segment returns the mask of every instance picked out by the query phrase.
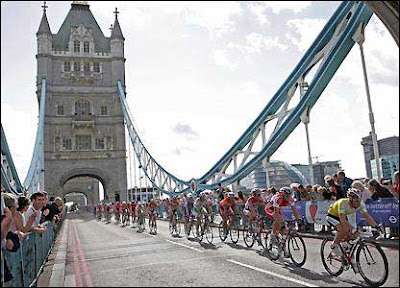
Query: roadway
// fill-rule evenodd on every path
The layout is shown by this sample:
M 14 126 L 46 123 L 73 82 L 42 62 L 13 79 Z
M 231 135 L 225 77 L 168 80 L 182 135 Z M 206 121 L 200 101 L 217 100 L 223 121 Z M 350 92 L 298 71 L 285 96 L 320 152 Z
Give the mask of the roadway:
M 332 277 L 323 268 L 319 253 L 321 239 L 305 238 L 308 253 L 306 264 L 300 268 L 293 265 L 290 259 L 281 259 L 275 262 L 270 260 L 256 243 L 251 249 L 245 246 L 242 236 L 237 244 L 231 243 L 228 237 L 226 243 L 222 243 L 218 237 L 218 230 L 214 227 L 214 239 L 213 244 L 208 244 L 204 238 L 202 243 L 186 237 L 177 238 L 170 235 L 168 229 L 168 221 L 158 221 L 158 232 L 156 236 L 149 234 L 148 228 L 142 233 L 137 233 L 137 228 L 125 227 L 111 223 L 99 222 L 95 221 L 92 215 L 85 212 L 69 213 L 64 225 L 67 248 L 64 286 L 139 286 L 148 287 L 171 286 L 232 286 L 303 287 L 341 287 L 366 286 L 362 277 L 351 270 L 345 271 L 338 277 Z M 389 261 L 389 278 L 383 287 L 399 287 L 399 250 L 390 248 L 383 248 Z

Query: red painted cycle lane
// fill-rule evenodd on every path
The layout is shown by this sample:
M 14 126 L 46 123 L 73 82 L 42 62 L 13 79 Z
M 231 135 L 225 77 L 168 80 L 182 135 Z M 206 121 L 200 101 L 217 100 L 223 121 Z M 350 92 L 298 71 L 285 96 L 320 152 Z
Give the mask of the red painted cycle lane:
M 76 227 L 75 222 L 74 222 L 72 226 L 73 232 L 75 236 L 75 238 L 76 246 L 78 250 L 82 268 L 83 272 L 85 276 L 86 283 L 86 287 L 93 287 L 93 283 L 91 277 L 90 271 L 86 263 L 86 259 L 83 253 Z
M 76 287 L 81 287 L 83 286 L 82 283 L 81 273 L 79 267 L 77 253 L 75 248 L 76 244 L 72 226 L 73 225 L 73 221 L 71 218 L 69 221 L 70 228 L 69 233 L 70 234 L 69 237 L 70 240 L 68 244 L 70 248 L 70 250 L 73 256 L 73 262 L 75 273 L 75 277 Z

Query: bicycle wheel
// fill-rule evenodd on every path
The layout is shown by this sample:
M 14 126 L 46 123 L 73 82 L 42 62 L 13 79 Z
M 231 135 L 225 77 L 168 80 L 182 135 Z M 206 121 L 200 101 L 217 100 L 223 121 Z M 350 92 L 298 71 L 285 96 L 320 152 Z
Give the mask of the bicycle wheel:
M 231 224 L 230 229 L 230 236 L 232 243 L 236 244 L 238 242 L 239 238 L 239 228 L 238 224 L 234 223 L 235 224 Z
M 174 225 L 175 220 L 171 220 L 173 221 L 169 222 L 169 231 L 172 236 L 174 232 L 175 227 L 174 229 L 174 227 L 175 223 Z
M 279 241 L 275 238 L 272 238 L 272 237 L 271 233 L 269 233 L 266 238 L 266 250 L 268 253 L 271 259 L 272 260 L 274 261 L 278 259 L 280 255 L 281 251 L 279 250 L 281 250 Z
M 149 233 L 152 234 L 153 232 L 153 222 L 152 224 L 153 221 L 151 217 L 149 217 L 148 225 L 149 227 L 149 231 L 150 229 Z
M 207 223 L 205 229 L 205 234 L 206 238 L 210 245 L 211 243 L 212 245 L 213 239 L 213 230 L 211 226 L 210 227 L 210 223 Z
M 288 250 L 290 254 L 290 257 L 295 265 L 298 267 L 300 267 L 304 265 L 306 261 L 307 253 L 306 246 L 304 241 L 302 237 L 296 233 L 291 233 L 289 236 L 287 246 Z
M 328 273 L 332 275 L 333 276 L 338 276 L 343 272 L 344 268 L 344 264 L 342 258 L 333 254 L 331 247 L 331 245 L 333 242 L 334 237 L 330 236 L 326 237 L 321 244 L 320 253 L 322 261 L 323 264 Z
M 249 226 L 243 230 L 243 237 L 245 244 L 248 248 L 251 248 L 254 244 L 255 240 L 253 236 L 253 232 L 252 232 L 250 227 Z
M 223 221 L 221 221 L 218 227 L 219 237 L 223 243 L 225 241 L 227 237 L 226 233 L 224 233 L 223 225 Z
M 367 241 L 363 240 L 362 244 L 360 244 L 357 250 L 356 255 L 356 260 L 358 269 L 361 275 L 368 284 L 374 287 L 382 286 L 386 281 L 388 277 L 388 262 L 385 254 L 379 244 L 371 241 Z

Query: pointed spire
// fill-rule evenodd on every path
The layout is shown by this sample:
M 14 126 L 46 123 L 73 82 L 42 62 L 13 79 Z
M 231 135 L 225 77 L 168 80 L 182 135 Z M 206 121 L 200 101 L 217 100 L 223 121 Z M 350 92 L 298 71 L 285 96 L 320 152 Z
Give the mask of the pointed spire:
M 44 5 L 40 7 L 44 8 L 43 9 L 43 13 L 39 28 L 37 33 L 35 34 L 38 35 L 43 33 L 46 34 L 50 34 L 51 36 L 51 32 L 49 24 L 47 19 L 46 12 L 46 8 L 48 8 L 47 4 L 46 6 L 46 1 L 44 1 Z
M 114 12 L 115 16 L 115 20 L 112 31 L 111 35 L 111 39 L 119 38 L 125 40 L 125 38 L 123 36 L 118 20 L 118 16 L 117 16 L 120 12 L 119 13 L 116 7 Z

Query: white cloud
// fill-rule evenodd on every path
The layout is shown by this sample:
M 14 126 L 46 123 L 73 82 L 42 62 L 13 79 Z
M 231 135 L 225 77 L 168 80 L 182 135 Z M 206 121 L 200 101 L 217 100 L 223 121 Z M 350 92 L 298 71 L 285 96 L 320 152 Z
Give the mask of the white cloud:
M 311 5 L 311 1 L 262 1 L 263 5 L 264 3 L 266 7 L 272 8 L 273 13 L 278 14 L 284 10 L 290 10 L 294 12 L 294 13 L 298 13 L 300 12 Z
M 324 19 L 314 19 L 306 18 L 304 19 L 292 19 L 287 22 L 287 26 L 292 30 L 291 33 L 287 33 L 286 36 L 298 49 L 301 52 L 305 52 L 316 38 L 328 20 Z M 296 36 L 293 36 L 293 31 Z
M 275 47 L 279 48 L 280 50 L 284 51 L 289 47 L 285 45 L 281 43 L 280 44 L 278 37 L 273 37 L 275 38 L 263 36 L 264 35 L 260 34 L 254 32 L 246 36 L 246 44 L 245 48 L 248 53 L 256 53 L 261 54 L 263 49 L 264 50 L 269 50 Z
M 266 5 L 265 7 L 262 3 L 256 2 L 250 2 L 248 6 L 248 7 L 253 14 L 255 15 L 258 22 L 261 26 L 269 26 L 270 24 L 265 13 L 264 13 L 266 9 Z
M 214 51 L 212 55 L 212 57 L 216 65 L 229 68 L 232 71 L 236 69 L 237 65 L 233 63 L 233 62 L 229 60 L 227 54 L 227 50 L 221 49 L 217 49 L 219 50 Z

